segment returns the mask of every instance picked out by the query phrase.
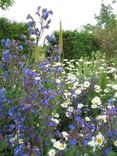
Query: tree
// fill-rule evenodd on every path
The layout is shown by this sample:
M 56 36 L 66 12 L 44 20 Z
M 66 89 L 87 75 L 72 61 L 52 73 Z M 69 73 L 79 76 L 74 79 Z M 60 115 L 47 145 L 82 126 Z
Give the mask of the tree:
M 110 4 L 106 5 L 102 3 L 101 6 L 101 8 L 99 16 L 96 15 L 95 17 L 97 21 L 96 29 L 95 29 L 96 31 L 95 32 L 97 37 L 100 44 L 101 50 L 106 53 L 107 56 L 108 54 L 109 58 L 111 56 L 113 56 L 117 55 L 117 20 L 116 16 L 113 12 L 113 9 Z M 113 1 L 113 3 L 116 3 L 116 1 Z
M 2 8 L 4 10 L 8 9 L 8 8 L 14 4 L 14 0 L 0 0 L 0 8 Z
M 113 9 L 110 4 L 106 5 L 103 3 L 102 2 L 101 7 L 100 13 L 97 17 L 97 15 L 95 15 L 95 19 L 97 20 L 97 27 L 101 28 L 112 29 L 115 25 L 116 27 L 116 23 L 117 21 L 116 16 L 113 12 Z
M 89 23 L 87 24 L 82 26 L 81 31 L 83 32 L 90 33 L 94 33 L 96 26 Z

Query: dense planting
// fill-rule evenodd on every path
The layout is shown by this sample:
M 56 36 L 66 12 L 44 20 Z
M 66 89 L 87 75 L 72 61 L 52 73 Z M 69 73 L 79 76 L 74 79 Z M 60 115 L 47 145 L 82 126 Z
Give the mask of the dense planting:
M 117 151 L 117 82 L 117 65 L 116 61 L 106 60 L 106 57 L 98 52 L 91 57 L 91 59 L 87 58 L 81 58 L 77 60 L 69 60 L 65 59 L 61 61 L 61 52 L 57 45 L 55 45 L 56 41 L 55 37 L 51 36 L 47 36 L 45 40 L 49 43 L 51 47 L 48 51 L 49 55 L 46 60 L 36 63 L 32 62 L 30 57 L 32 53 L 26 57 L 23 53 L 23 46 L 16 41 L 7 39 L 2 42 L 4 49 L 0 63 L 0 139 L 0 151 L 1 155 L 10 156 L 77 156 L 103 156 L 116 155 Z M 30 33 L 36 36 L 36 47 L 41 33 L 40 30 L 46 29 L 49 24 L 48 20 L 49 16 L 53 12 L 46 9 L 42 9 L 39 6 L 37 13 L 41 18 L 42 24 L 47 23 L 43 29 L 36 29 L 35 23 L 32 17 L 28 15 Z M 31 53 L 34 48 L 35 44 L 30 43 Z M 23 41 L 27 43 L 27 39 Z

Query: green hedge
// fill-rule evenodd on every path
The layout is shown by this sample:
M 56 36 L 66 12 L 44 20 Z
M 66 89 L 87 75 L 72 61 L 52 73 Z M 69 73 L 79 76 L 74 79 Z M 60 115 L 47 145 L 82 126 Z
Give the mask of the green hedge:
M 1 59 L 2 52 L 4 49 L 3 45 L 2 47 L 2 43 L 1 41 L 5 39 L 15 40 L 19 41 L 20 44 L 23 45 L 24 48 L 23 53 L 27 54 L 28 52 L 28 48 L 25 44 L 24 41 L 25 40 L 21 38 L 21 34 L 24 34 L 22 35 L 26 36 L 26 38 L 30 40 L 31 38 L 29 34 L 28 28 L 28 24 L 26 23 L 19 22 L 21 23 L 19 23 L 14 21 L 10 21 L 9 19 L 2 17 L 0 19 L 0 57 Z
M 63 44 L 64 58 L 71 59 L 77 59 L 81 57 L 88 57 L 86 56 L 90 57 L 92 52 L 96 52 L 96 51 L 100 50 L 99 44 L 97 39 L 95 35 L 91 33 L 84 32 L 70 31 L 63 31 Z M 58 40 L 59 32 L 56 32 L 54 33 L 57 39 L 58 42 Z
M 0 19 L 0 40 L 8 38 L 10 39 L 21 40 L 20 35 L 22 34 L 27 36 L 28 38 L 29 36 L 28 29 L 28 25 L 25 23 L 21 23 L 23 22 L 19 23 L 14 21 L 13 22 L 6 18 L 2 17 Z

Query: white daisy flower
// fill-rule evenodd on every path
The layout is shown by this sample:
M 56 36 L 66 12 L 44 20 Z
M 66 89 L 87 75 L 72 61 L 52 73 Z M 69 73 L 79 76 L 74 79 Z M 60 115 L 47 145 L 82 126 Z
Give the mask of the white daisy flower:
M 91 121 L 89 117 L 85 117 L 86 122 L 87 121 Z
M 103 144 L 104 140 L 104 136 L 99 132 L 96 137 L 96 142 L 98 146 L 101 146 Z
M 117 148 L 117 139 L 114 143 L 114 147 L 115 145 Z
M 93 98 L 91 102 L 94 104 L 101 105 L 101 101 L 99 97 L 97 96 Z
M 64 131 L 63 130 L 62 134 L 66 141 L 67 139 L 68 141 L 68 133 Z
M 59 142 L 61 141 L 56 141 L 53 145 L 53 147 L 57 148 L 59 150 L 64 150 L 66 148 L 66 144 L 64 143 Z
M 92 104 L 91 108 L 95 109 L 98 108 L 97 104 Z
M 55 118 L 50 119 L 57 124 L 59 124 L 59 120 Z
M 81 103 L 80 102 L 77 106 L 77 108 L 81 109 L 84 105 Z
M 88 88 L 90 86 L 90 82 L 89 81 L 85 81 L 83 85 L 84 85 L 85 88 Z
M 99 85 L 95 85 L 94 88 L 95 92 L 99 93 L 101 91 L 101 87 Z
M 56 150 L 55 149 L 52 149 L 48 152 L 48 156 L 55 156 L 56 152 Z
M 79 87 L 76 91 L 75 89 L 75 94 L 80 95 L 82 91 L 81 90 Z

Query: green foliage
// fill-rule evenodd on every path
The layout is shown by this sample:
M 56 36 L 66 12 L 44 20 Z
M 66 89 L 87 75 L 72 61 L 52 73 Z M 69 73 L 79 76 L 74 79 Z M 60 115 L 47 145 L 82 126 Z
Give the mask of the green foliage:
M 0 17 L 0 40 L 8 38 L 17 40 L 21 40 L 20 36 L 21 34 L 25 35 L 29 37 L 28 32 L 28 27 L 26 23 L 19 23 L 14 21 L 12 22 L 6 18 L 2 17 L 1 19 Z
M 97 16 L 96 14 L 95 18 L 97 21 L 96 27 L 95 29 L 95 33 L 98 39 L 100 46 L 101 50 L 106 53 L 109 57 L 115 55 L 113 56 L 117 55 L 117 19 L 115 14 L 113 13 L 113 9 L 111 5 L 110 4 L 106 5 L 103 3 L 102 2 L 101 7 L 100 14 Z M 117 2 L 115 1 L 111 2 L 113 3 Z
M 1 41 L 8 38 L 12 40 L 16 40 L 20 42 L 20 44 L 22 44 L 24 48 L 25 48 L 24 53 L 28 53 L 28 51 L 26 45 L 24 43 L 23 39 L 21 38 L 21 34 L 22 34 L 28 38 L 26 39 L 30 39 L 30 36 L 28 30 L 28 25 L 25 23 L 20 23 L 13 21 L 13 22 L 6 18 L 2 17 L 1 19 L 0 17 L 0 54 L 3 50 L 3 48 L 1 42 Z
M 107 29 L 101 29 L 97 30 L 96 34 L 100 44 L 100 46 L 102 50 L 103 51 L 107 54 L 106 55 L 110 57 L 111 56 L 117 56 L 117 26 L 115 26 L 111 31 Z
M 106 5 L 103 3 L 102 2 L 101 7 L 100 13 L 97 17 L 97 15 L 95 15 L 95 19 L 97 20 L 97 27 L 101 28 L 105 28 L 112 29 L 116 24 L 116 16 L 113 12 L 113 9 L 110 4 Z
M 94 26 L 96 25 L 93 25 L 89 23 L 87 24 L 82 26 L 82 30 L 80 31 L 90 33 L 94 33 L 96 27 Z
M 117 153 L 111 151 L 108 155 L 109 156 L 116 156 Z
M 8 8 L 14 4 L 14 0 L 0 0 L 0 8 L 2 8 L 4 10 L 8 9 Z
M 91 56 L 91 54 L 94 50 L 95 53 L 98 49 L 99 51 L 99 47 L 97 38 L 91 33 L 84 32 L 70 31 L 63 31 L 63 44 L 64 58 L 71 59 L 75 58 L 76 59 L 77 59 L 83 56 Z M 58 40 L 59 32 L 55 32 L 55 36 L 57 37 Z

